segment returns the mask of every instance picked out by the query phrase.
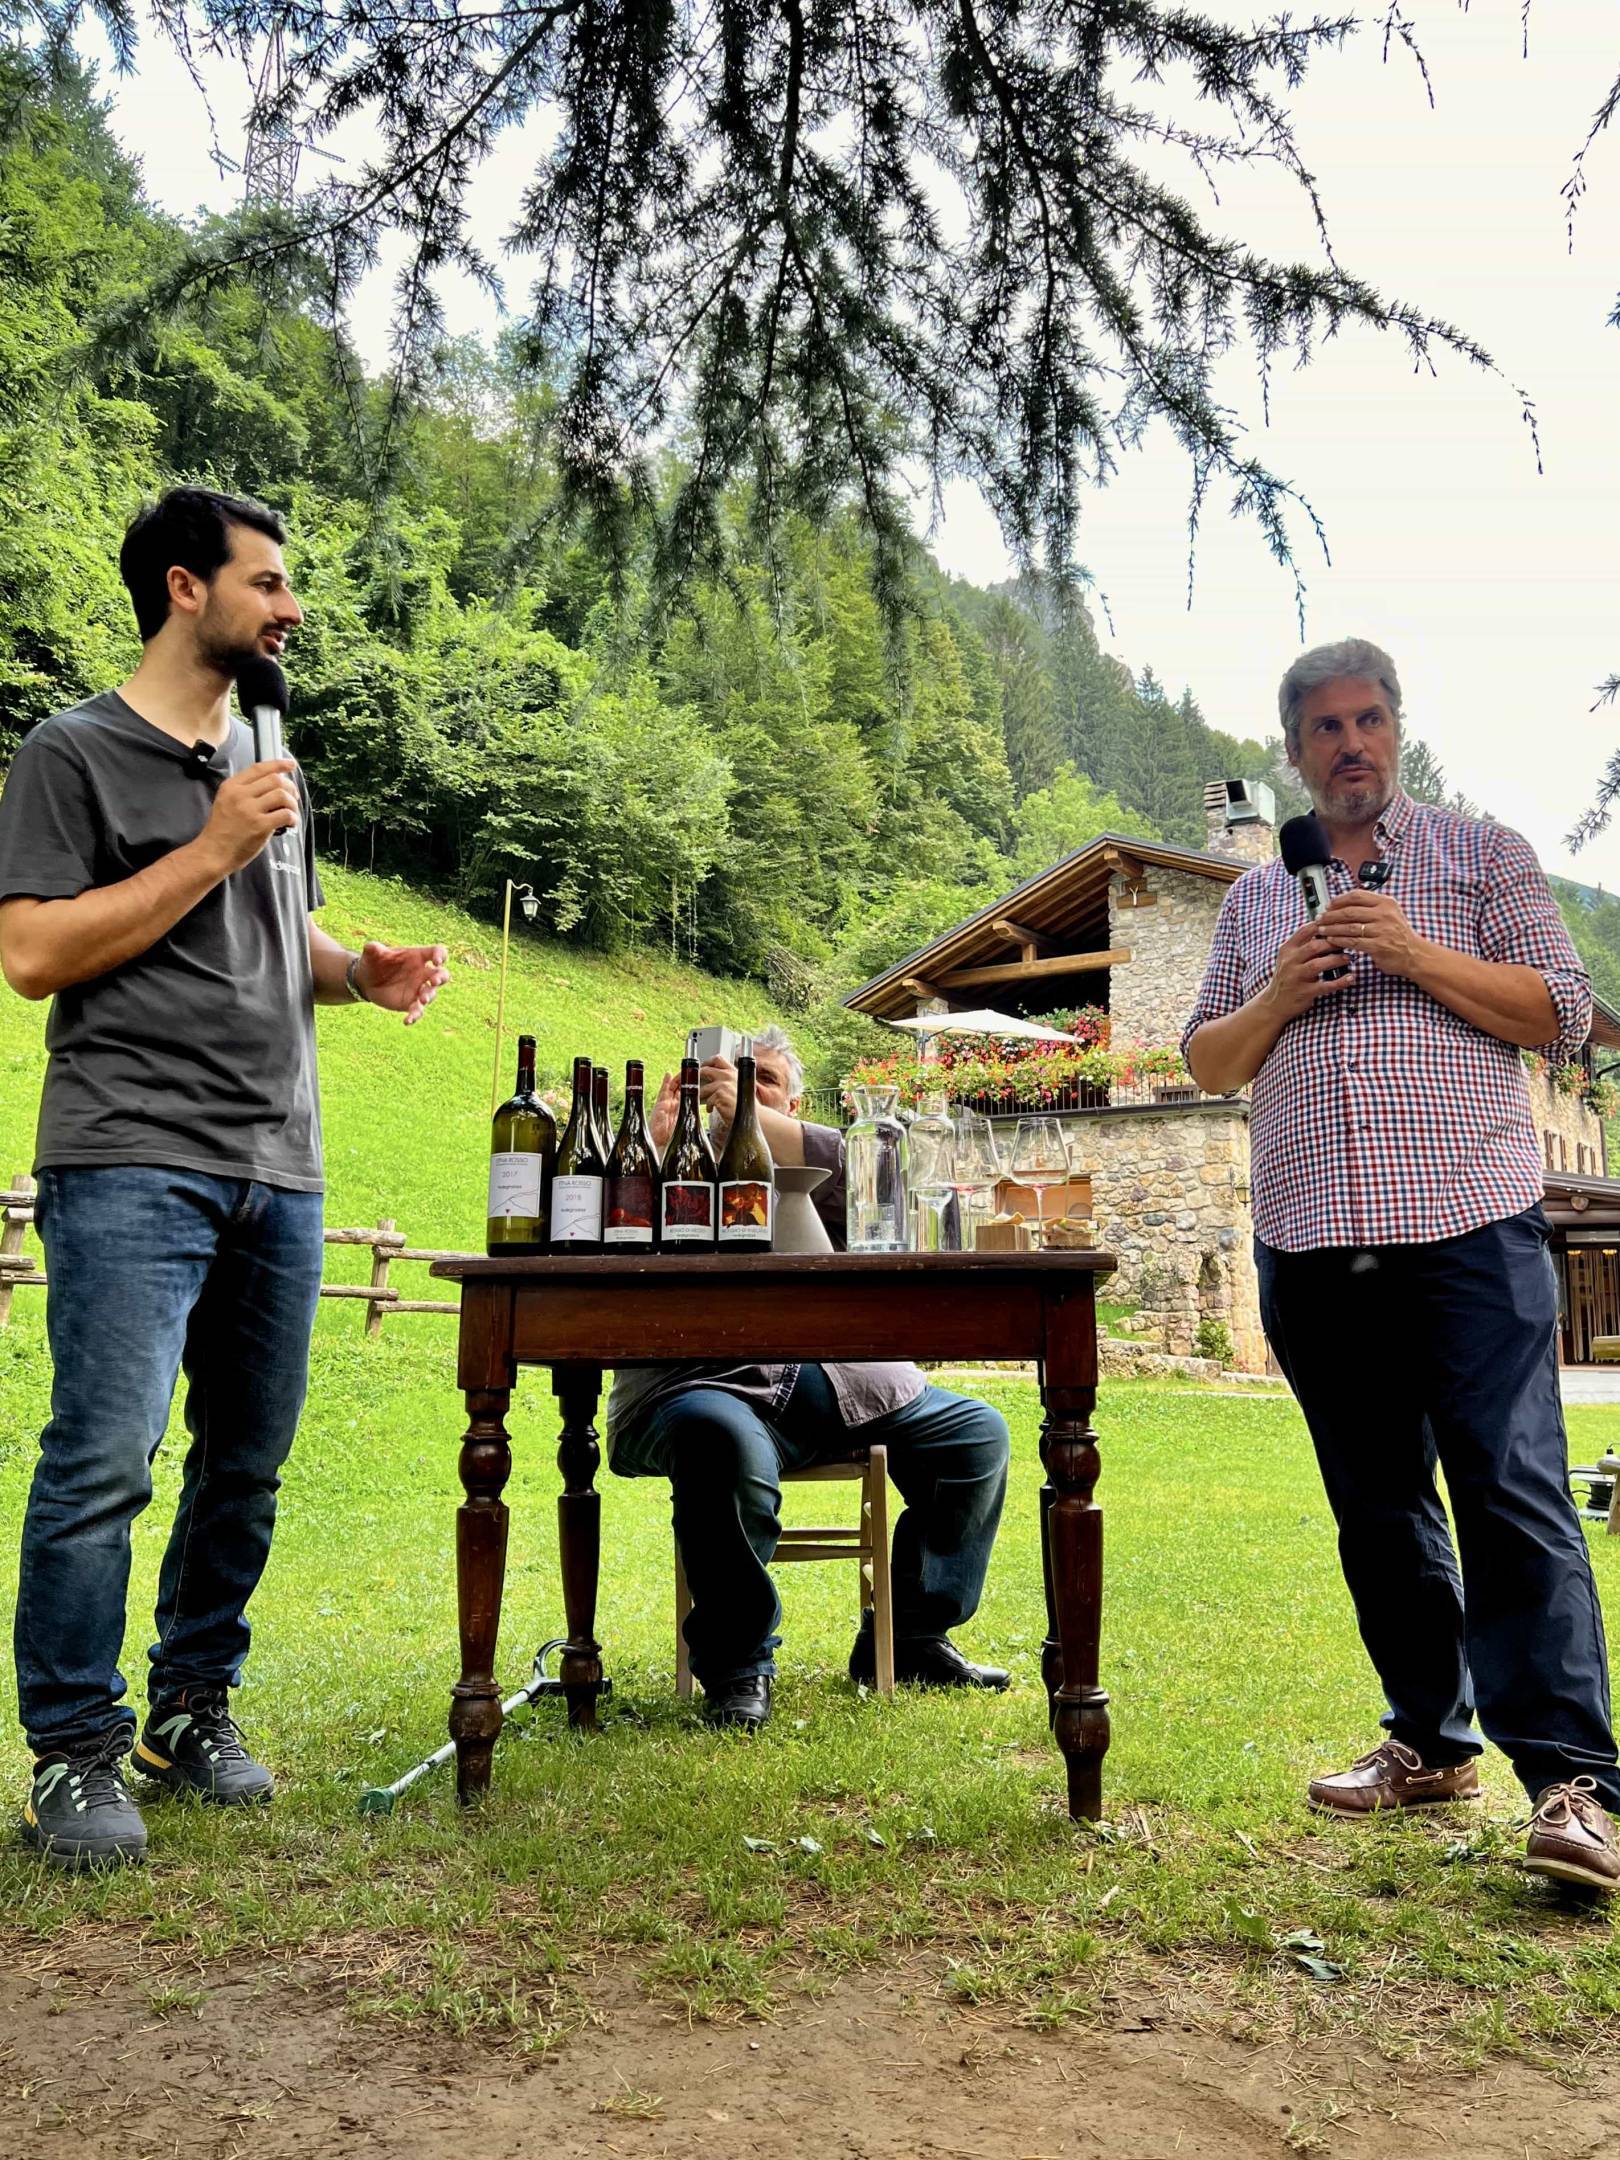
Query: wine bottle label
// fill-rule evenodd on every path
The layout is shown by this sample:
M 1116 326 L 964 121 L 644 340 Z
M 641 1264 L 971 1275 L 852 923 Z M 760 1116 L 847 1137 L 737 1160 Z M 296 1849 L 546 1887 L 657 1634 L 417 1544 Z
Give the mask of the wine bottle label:
M 712 1245 L 715 1234 L 715 1187 L 705 1179 L 687 1181 L 668 1180 L 662 1188 L 662 1241 L 667 1246 L 692 1245 Z
M 559 1176 L 553 1180 L 551 1238 L 556 1244 L 601 1242 L 602 1237 L 603 1181 L 600 1176 Z
M 774 1184 L 761 1180 L 726 1180 L 719 1185 L 719 1244 L 770 1247 L 773 1231 Z
M 610 1180 L 607 1191 L 607 1210 L 603 1235 L 605 1244 L 611 1247 L 652 1247 L 654 1231 L 654 1191 L 651 1176 L 616 1176 Z
M 487 1214 L 491 1218 L 509 1217 L 536 1218 L 541 1214 L 543 1158 L 537 1153 L 497 1151 L 491 1155 Z

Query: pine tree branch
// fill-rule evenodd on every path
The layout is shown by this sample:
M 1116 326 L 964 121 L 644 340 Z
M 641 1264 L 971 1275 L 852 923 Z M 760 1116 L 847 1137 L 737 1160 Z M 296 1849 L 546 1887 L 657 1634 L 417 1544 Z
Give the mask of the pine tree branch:
M 338 316 L 390 230 L 411 242 L 394 324 L 395 366 L 373 444 L 383 486 L 440 323 L 436 277 L 451 266 L 495 284 L 467 222 L 468 189 L 501 131 L 534 113 L 549 123 L 505 244 L 534 263 L 523 351 L 556 395 L 545 416 L 560 471 L 554 515 L 588 520 L 629 559 L 657 457 L 684 459 L 653 549 L 665 585 L 726 556 L 726 496 L 752 474 L 754 527 L 774 579 L 778 531 L 854 499 L 877 540 L 878 575 L 898 592 L 904 549 L 899 476 L 920 455 L 936 502 L 945 477 L 965 471 L 986 491 L 1020 565 L 1071 576 L 1083 499 L 1156 424 L 1168 424 L 1193 461 L 1188 537 L 1195 547 L 1211 481 L 1224 476 L 1278 559 L 1294 570 L 1288 527 L 1302 496 L 1250 455 L 1221 375 L 1235 352 L 1251 359 L 1264 413 L 1278 354 L 1306 361 L 1348 321 L 1390 333 L 1428 370 L 1445 354 L 1489 369 L 1490 355 L 1462 330 L 1379 293 L 1334 258 L 1324 206 L 1288 109 L 1289 93 L 1358 31 L 1350 15 L 1230 23 L 1173 0 L 571 0 L 460 12 L 453 1 L 150 0 L 169 36 L 241 42 L 278 17 L 289 47 L 285 86 L 258 119 L 314 141 L 362 115 L 380 146 L 357 178 L 325 182 L 299 205 L 263 207 L 200 239 L 112 329 L 313 258 L 330 266 Z M 1316 235 L 1310 262 L 1281 262 L 1216 228 L 1164 177 L 1163 152 L 1179 154 L 1203 188 L 1222 167 L 1265 164 L 1305 193 Z M 1163 109 L 1154 88 L 1172 72 L 1193 83 L 1199 116 Z M 1402 0 L 1383 0 L 1384 41 L 1412 45 Z M 21 0 L 65 19 L 78 0 Z

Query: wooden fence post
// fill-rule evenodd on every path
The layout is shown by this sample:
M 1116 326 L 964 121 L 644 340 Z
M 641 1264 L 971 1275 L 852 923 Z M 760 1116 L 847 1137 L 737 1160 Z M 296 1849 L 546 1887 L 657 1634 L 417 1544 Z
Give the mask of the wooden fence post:
M 388 1288 L 388 1276 L 392 1247 L 379 1242 L 373 1249 L 371 1287 L 375 1292 Z M 385 1302 L 378 1297 L 369 1302 L 366 1307 L 365 1332 L 368 1337 L 380 1336 Z M 394 1218 L 382 1218 L 377 1226 L 379 1233 L 392 1233 L 396 1226 Z
M 21 1258 L 27 1223 L 32 1220 L 32 1196 L 35 1189 L 32 1178 L 27 1173 L 17 1173 L 13 1181 L 11 1199 L 16 1195 L 21 1204 L 8 1204 L 0 1212 L 3 1216 L 3 1226 L 0 1230 L 0 1259 Z M 15 1279 L 10 1270 L 0 1270 L 0 1329 L 8 1326 Z

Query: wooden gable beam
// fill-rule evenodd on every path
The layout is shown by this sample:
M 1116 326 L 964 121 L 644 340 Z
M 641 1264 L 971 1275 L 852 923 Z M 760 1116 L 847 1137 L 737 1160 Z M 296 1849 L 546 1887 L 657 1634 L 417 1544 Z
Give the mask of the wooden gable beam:
M 997 935 L 1019 946 L 1022 958 L 1027 962 L 1052 953 L 1056 950 L 1052 939 L 1009 918 L 995 918 L 991 925 Z
M 943 993 L 987 984 L 1026 981 L 1128 964 L 1132 957 L 1130 949 L 1117 948 L 1100 951 L 1067 953 L 953 971 L 939 976 L 939 988 Z
M 1104 850 L 1104 860 L 1111 872 L 1119 877 L 1125 885 L 1124 903 L 1132 908 L 1155 905 L 1158 896 L 1146 889 L 1147 870 L 1140 858 L 1125 850 L 1110 846 Z

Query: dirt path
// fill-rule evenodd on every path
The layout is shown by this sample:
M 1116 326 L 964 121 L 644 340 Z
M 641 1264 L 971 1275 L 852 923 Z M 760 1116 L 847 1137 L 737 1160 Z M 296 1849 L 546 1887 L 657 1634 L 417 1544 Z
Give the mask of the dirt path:
M 0 1978 L 0 2153 L 150 2160 L 302 2160 L 314 2155 L 623 2160 L 788 2160 L 1251 2160 L 1310 2151 L 1357 2160 L 1404 2160 L 1428 2144 L 1473 2160 L 1590 2160 L 1620 2152 L 1620 2074 L 1594 2054 L 1573 2084 L 1512 2062 L 1473 2076 L 1438 2078 L 1325 2049 L 1242 2043 L 1140 2011 L 1110 2029 L 1039 2033 L 916 1995 L 915 1973 L 892 1985 L 869 1973 L 795 2006 L 777 2023 L 695 2027 L 640 1995 L 629 1972 L 599 1974 L 588 1991 L 598 2022 L 537 2062 L 490 2043 L 351 2022 L 319 1967 L 249 1966 L 163 1976 L 201 1995 L 196 2006 L 156 2015 L 152 1974 L 132 1980 L 109 1947 L 72 1946 L 14 1961 Z

